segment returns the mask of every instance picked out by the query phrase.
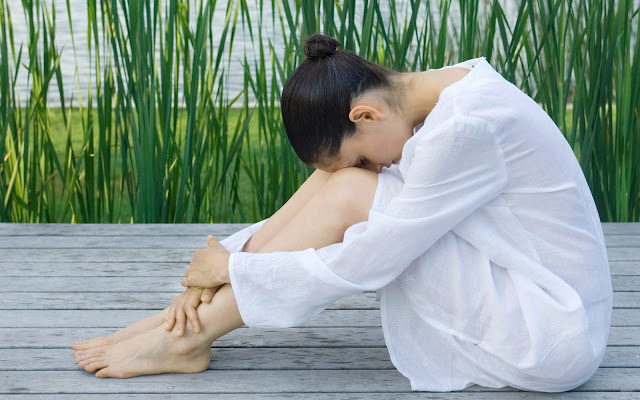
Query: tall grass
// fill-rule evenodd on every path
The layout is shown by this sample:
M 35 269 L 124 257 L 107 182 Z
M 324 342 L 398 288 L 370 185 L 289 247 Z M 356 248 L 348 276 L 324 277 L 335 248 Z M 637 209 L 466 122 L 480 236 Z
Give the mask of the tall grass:
M 604 221 L 640 221 L 640 43 L 638 39 L 638 0 L 521 0 L 515 3 L 495 0 L 389 1 L 282 0 L 271 2 L 252 0 L 227 0 L 226 5 L 212 0 L 86 0 L 88 26 L 73 26 L 69 0 L 22 0 L 22 15 L 11 15 L 7 0 L 0 1 L 0 221 L 41 222 L 225 222 L 254 221 L 268 216 L 284 203 L 311 172 L 291 151 L 280 118 L 279 99 L 283 83 L 302 58 L 301 41 L 308 34 L 320 31 L 336 36 L 343 46 L 371 60 L 404 72 L 437 67 L 484 55 L 497 70 L 540 103 L 558 125 L 576 152 Z M 88 34 L 86 51 L 94 71 L 90 84 L 82 87 L 76 70 L 78 109 L 65 99 L 60 57 L 79 57 L 74 35 Z M 74 46 L 62 50 L 56 46 L 56 7 L 65 8 Z M 227 79 L 237 57 L 243 61 L 243 91 L 239 94 L 229 92 Z M 12 25 L 19 17 L 28 28 L 27 43 L 15 43 Z M 27 75 L 30 91 L 25 100 L 18 97 L 17 73 Z M 241 34 L 247 35 L 256 48 L 255 56 L 241 50 Z M 57 92 L 62 102 L 61 107 L 49 107 L 49 95 Z M 222 26 L 211 23 L 219 12 L 224 12 Z M 61 120 L 65 130 L 53 130 L 53 119 Z M 267 34 L 265 27 L 275 27 L 275 34 Z M 189 18 L 196 6 L 196 21 Z

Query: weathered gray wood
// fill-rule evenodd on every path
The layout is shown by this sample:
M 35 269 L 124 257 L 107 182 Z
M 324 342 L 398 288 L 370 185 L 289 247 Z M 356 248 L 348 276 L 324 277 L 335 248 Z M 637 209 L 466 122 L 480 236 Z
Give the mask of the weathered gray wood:
M 160 310 L 0 310 L 0 327 L 5 328 L 19 327 L 30 328 L 79 327 L 123 327 L 147 317 Z M 309 327 L 354 327 L 381 326 L 380 310 L 324 310 L 301 325 Z M 640 309 L 614 309 L 612 315 L 612 326 L 631 326 L 640 327 Z
M 88 224 L 24 223 L 0 223 L 0 236 L 32 235 L 45 236 L 57 235 L 66 236 L 80 236 L 90 234 L 102 236 L 110 236 L 129 235 L 133 236 L 144 235 L 205 235 L 215 232 L 227 234 L 231 234 L 251 224 L 250 223 L 236 224 L 222 223 L 204 224 Z M 602 223 L 604 235 L 640 235 L 640 223 Z
M 163 400 L 277 400 L 284 399 L 307 400 L 334 400 L 338 399 L 361 400 L 383 399 L 388 400 L 416 400 L 420 399 L 457 400 L 640 400 L 640 393 L 634 392 L 577 392 L 551 393 L 490 391 L 484 392 L 467 391 L 448 393 L 431 393 L 418 391 L 409 393 L 385 393 L 381 395 L 366 393 L 243 393 L 228 393 L 218 394 L 214 393 L 200 394 L 176 394 L 174 388 L 171 393 L 165 393 L 161 395 Z M 3 395 L 2 400 L 119 400 L 123 398 L 121 394 L 47 394 Z M 158 400 L 159 394 L 127 394 L 126 399 L 147 400 Z
M 215 224 L 95 224 L 88 224 L 26 223 L 0 223 L 0 236 L 84 236 L 88 235 L 101 236 L 137 236 L 152 235 L 156 236 L 171 235 L 206 235 L 211 234 L 215 236 L 232 234 L 252 224 L 229 224 L 225 223 Z
M 19 276 L 44 277 L 66 277 L 99 276 L 135 277 L 182 276 L 188 266 L 187 262 L 143 262 L 125 262 L 121 263 L 107 262 L 6 262 L 0 262 L 0 277 L 15 277 Z M 635 264 L 624 270 L 637 271 L 640 276 L 640 262 Z
M 390 359 L 387 347 L 359 348 L 332 348 L 307 346 L 303 348 L 212 348 L 212 359 L 209 369 L 214 370 L 226 370 L 259 369 L 268 370 L 291 369 L 395 369 Z M 45 370 L 49 371 L 58 370 L 78 370 L 79 366 L 75 362 L 73 349 L 21 349 L 0 349 L 0 370 L 11 371 Z M 640 347 L 609 347 L 600 367 L 627 367 L 640 368 Z
M 206 247 L 206 235 L 167 235 L 161 236 L 155 235 L 139 236 L 133 241 L 129 235 L 115 236 L 97 236 L 93 235 L 81 236 L 50 236 L 33 235 L 29 236 L 0 236 L 0 249 L 67 249 L 90 248 L 94 249 L 103 248 L 121 249 L 128 248 L 145 248 L 149 249 L 172 248 L 181 248 L 193 251 L 199 248 Z M 605 237 L 606 247 L 640 247 L 640 235 L 610 235 Z M 219 240 L 226 238 L 227 233 L 214 235 Z
M 141 277 L 137 276 L 124 277 L 118 276 L 99 277 L 89 276 L 43 277 L 31 276 L 27 277 L 17 276 L 5 277 L 0 280 L 0 292 L 84 292 L 172 292 L 179 293 L 185 289 L 179 284 L 188 265 L 181 268 L 177 268 L 174 276 Z M 640 291 L 640 275 L 637 276 L 612 276 L 612 283 L 614 291 Z M 0 308 L 4 308 L 2 299 L 0 296 Z
M 162 292 L 158 293 L 140 292 L 86 293 L 40 292 L 32 292 L 27 295 L 25 293 L 5 292 L 1 296 L 0 309 L 22 310 L 33 309 L 62 310 L 83 310 L 94 309 L 98 310 L 111 309 L 127 310 L 158 309 L 170 304 L 176 295 L 176 292 Z M 375 302 L 376 292 L 368 292 L 345 297 L 330 305 L 327 309 L 368 309 L 372 310 L 379 309 L 379 302 Z M 640 292 L 635 292 L 636 296 L 630 298 L 640 300 Z
M 321 327 L 302 327 L 274 329 L 251 329 L 244 327 L 228 333 L 214 342 L 212 347 L 362 347 L 378 347 L 385 346 L 381 327 L 347 327 L 343 328 Z M 0 348 L 61 348 L 70 349 L 71 342 L 109 334 L 115 332 L 118 328 L 0 328 Z M 640 327 L 612 327 L 610 332 L 609 341 L 609 346 L 640 346 Z
M 152 249 L 130 249 L 126 248 L 116 250 L 112 249 L 48 249 L 44 251 L 34 251 L 30 249 L 0 249 L 0 257 L 5 263 L 22 262 L 26 260 L 30 262 L 88 262 L 92 261 L 103 262 L 134 262 L 142 260 L 146 262 L 190 262 L 194 251 L 190 249 L 170 249 L 166 248 Z M 609 261 L 640 261 L 640 247 L 613 247 L 607 249 Z
M 606 235 L 605 238 L 605 242 L 607 247 L 640 247 L 640 235 Z
M 388 351 L 385 347 L 369 348 L 320 348 L 306 347 L 304 348 L 214 348 L 211 353 L 212 358 L 209 369 L 214 370 L 248 370 L 315 369 L 395 369 L 390 360 Z M 65 349 L 0 349 L 0 370 L 20 370 L 24 371 L 33 370 L 78 370 L 79 366 L 75 362 L 73 350 Z
M 245 371 L 207 371 L 197 374 L 180 374 L 169 376 L 155 375 L 123 380 L 113 379 L 98 380 L 93 375 L 83 371 L 0 371 L 0 393 L 23 393 L 28 392 L 43 393 L 82 393 L 87 391 L 85 387 L 90 387 L 92 393 L 145 393 L 184 392 L 193 393 L 294 392 L 363 392 L 410 391 L 409 381 L 396 370 L 362 370 L 330 371 L 308 370 L 271 371 L 255 370 L 249 374 Z M 22 391 L 15 391 L 15 387 L 23 387 Z
M 147 376 L 124 380 L 114 379 L 97 380 L 93 375 L 82 371 L 0 371 L 0 380 L 5 384 L 0 387 L 0 393 L 13 394 L 30 392 L 39 393 L 85 393 L 90 386 L 92 393 L 144 393 L 185 392 L 190 393 L 297 392 L 355 392 L 366 393 L 407 392 L 411 390 L 408 379 L 395 370 L 282 370 L 276 371 L 254 370 L 250 372 L 239 370 L 214 371 L 208 370 L 198 374 L 176 374 L 169 377 L 162 375 Z M 638 370 L 634 368 L 602 368 L 584 385 L 575 391 L 640 391 L 640 382 L 637 378 Z M 473 386 L 466 391 L 487 391 L 483 387 Z
M 192 252 L 200 248 L 207 247 L 206 239 L 206 235 L 139 236 L 132 240 L 131 236 L 122 236 L 16 236 L 10 237 L 0 236 L 0 249 L 84 249 L 88 248 L 95 249 L 101 248 L 106 249 L 143 248 L 149 249 L 174 248 L 188 249 Z M 222 240 L 226 235 L 215 236 L 218 240 Z M 618 236 L 622 238 L 626 236 Z
M 640 223 L 604 223 L 602 224 L 604 235 L 611 234 L 633 234 L 637 235 L 640 234 Z
M 36 292 L 32 291 L 27 295 L 23 292 L 2 292 L 0 303 L 0 309 L 11 310 L 45 309 L 50 310 L 130 310 L 159 309 L 171 303 L 178 292 L 112 292 L 108 293 L 96 292 L 73 293 L 61 292 Z M 374 310 L 380 308 L 380 303 L 375 301 L 376 292 L 368 292 L 340 298 L 327 309 L 365 309 Z M 640 292 L 614 292 L 613 308 L 640 308 Z
M 19 327 L 32 328 L 77 327 L 123 327 L 154 314 L 160 310 L 22 310 L 18 311 L 8 310 L 0 310 L 0 327 L 5 328 Z M 373 326 L 381 326 L 379 310 L 326 310 L 306 321 L 302 326 L 314 327 L 323 326 L 343 327 L 356 326 L 360 327 Z
M 636 275 L 640 275 L 640 262 L 628 261 L 609 261 L 610 268 L 610 272 L 612 276 L 623 275 L 630 275 L 628 276 Z
M 45 277 L 68 276 L 74 277 L 87 276 L 114 276 L 121 277 L 144 276 L 180 276 L 188 266 L 188 262 L 69 262 L 4 262 L 0 261 L 0 277 L 15 276 L 30 276 Z M 611 276 L 622 275 L 640 276 L 640 261 L 610 261 Z
M 538 394 L 473 387 L 463 393 L 433 394 L 410 391 L 408 380 L 397 372 L 389 360 L 379 319 L 379 307 L 373 291 L 343 298 L 302 326 L 289 329 L 238 329 L 213 343 L 211 370 L 195 375 L 165 375 L 124 380 L 98 380 L 78 369 L 73 360 L 72 341 L 110 333 L 134 321 L 152 314 L 165 306 L 183 289 L 178 283 L 195 250 L 205 246 L 204 237 L 209 233 L 221 239 L 245 226 L 229 224 L 72 225 L 48 224 L 0 224 L 0 391 L 0 399 L 91 399 L 113 399 L 136 393 L 135 398 L 187 398 L 191 400 L 292 398 L 320 400 L 337 398 L 368 399 L 372 398 L 399 399 L 428 398 L 451 399 L 567 399 L 640 399 L 640 359 L 640 224 L 604 224 L 614 288 L 614 314 L 608 350 L 601 368 L 592 379 L 577 392 L 558 394 Z M 79 395 L 50 395 L 55 392 Z
M 213 344 L 213 348 L 232 347 L 274 347 L 278 348 L 297 347 L 323 347 L 327 348 L 364 347 L 385 347 L 382 327 L 356 327 L 338 328 L 298 327 L 294 328 L 252 329 L 242 327 L 231 332 L 216 340 Z M 117 328 L 0 328 L 0 348 L 58 348 L 71 349 L 71 342 L 81 340 L 116 332 Z M 629 343 L 635 331 L 622 332 L 621 338 Z M 634 328 L 618 328 L 622 329 L 636 329 Z

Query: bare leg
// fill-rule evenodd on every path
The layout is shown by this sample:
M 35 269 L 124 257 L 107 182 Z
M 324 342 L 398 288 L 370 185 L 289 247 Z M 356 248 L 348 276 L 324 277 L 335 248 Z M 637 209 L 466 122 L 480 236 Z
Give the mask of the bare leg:
M 257 232 L 246 242 L 243 251 L 256 252 L 275 237 L 300 211 L 315 195 L 326 182 L 332 174 L 321 170 L 316 170 L 309 177 L 286 203 L 263 224 Z M 167 309 L 157 314 L 137 322 L 112 334 L 72 343 L 72 348 L 76 350 L 83 350 L 117 343 L 129 339 L 164 323 Z
M 171 372 L 198 372 L 206 369 L 210 361 L 210 346 L 215 339 L 243 325 L 231 286 L 226 283 L 215 295 L 212 303 L 203 303 L 197 309 L 202 328 L 201 334 L 195 334 L 188 323 L 185 334 L 182 338 L 164 330 L 161 325 L 127 340 L 113 344 L 76 352 L 76 361 L 89 372 L 96 371 L 97 377 L 124 377 Z M 371 205 L 377 182 L 377 174 L 360 169 L 345 169 L 334 173 L 310 199 L 298 211 L 293 218 L 281 227 L 261 249 L 254 248 L 257 240 L 247 246 L 246 250 L 254 252 L 281 251 L 292 251 L 311 247 L 318 248 L 341 241 L 347 226 L 366 220 Z
M 276 236 L 278 232 L 294 218 L 299 212 L 315 195 L 326 182 L 332 174 L 321 170 L 315 170 L 311 175 L 286 203 L 263 224 L 260 228 L 245 244 L 243 251 L 255 252 L 247 249 L 260 249 L 274 237 Z

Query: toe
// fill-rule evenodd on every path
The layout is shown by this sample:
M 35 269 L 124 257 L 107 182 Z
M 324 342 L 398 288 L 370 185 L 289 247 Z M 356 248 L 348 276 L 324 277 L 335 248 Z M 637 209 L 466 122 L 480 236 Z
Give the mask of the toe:
M 94 347 L 100 347 L 108 345 L 109 341 L 107 337 L 97 337 L 99 338 L 94 338 L 78 342 L 73 342 L 71 347 L 77 350 L 87 350 Z
M 93 362 L 92 362 L 84 367 L 84 368 L 87 372 L 91 372 L 95 371 L 99 369 L 101 370 L 106 368 L 107 366 L 108 368 L 108 363 L 104 360 L 97 360 Z
M 79 366 L 83 367 L 83 368 L 89 364 L 90 364 L 96 361 L 103 359 L 102 357 L 94 357 L 92 358 L 85 359 L 77 362 Z
M 87 359 L 86 351 L 84 350 L 77 350 L 75 354 L 75 358 L 76 362 L 80 362 L 83 360 Z
M 102 369 L 101 369 L 97 372 L 96 372 L 95 376 L 99 378 L 104 378 L 109 377 L 109 367 L 107 367 Z
M 76 355 L 76 360 L 79 361 L 87 360 L 92 358 L 101 357 L 105 352 L 106 347 L 96 347 L 98 348 L 93 348 L 86 350 L 78 351 Z

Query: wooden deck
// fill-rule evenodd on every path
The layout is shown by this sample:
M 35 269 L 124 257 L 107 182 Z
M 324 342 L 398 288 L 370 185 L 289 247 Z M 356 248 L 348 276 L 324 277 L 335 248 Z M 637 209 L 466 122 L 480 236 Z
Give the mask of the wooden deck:
M 375 293 L 366 293 L 344 298 L 300 327 L 285 329 L 250 329 L 243 327 L 214 342 L 210 369 L 200 374 L 173 374 L 142 377 L 124 380 L 97 378 L 76 366 L 70 343 L 74 340 L 107 334 L 164 308 L 182 288 L 179 282 L 195 250 L 204 246 L 207 233 L 222 239 L 244 225 L 153 224 L 149 225 L 59 224 L 0 224 L 0 400 L 19 399 L 57 399 L 86 400 L 132 398 L 144 399 L 235 400 L 288 398 L 314 400 L 343 399 L 510 399 L 640 399 L 640 224 L 604 224 L 614 289 L 614 311 L 608 351 L 601 367 L 592 379 L 572 393 L 545 394 L 507 390 L 491 390 L 475 387 L 456 393 L 411 392 L 409 382 L 393 367 L 384 343 Z

